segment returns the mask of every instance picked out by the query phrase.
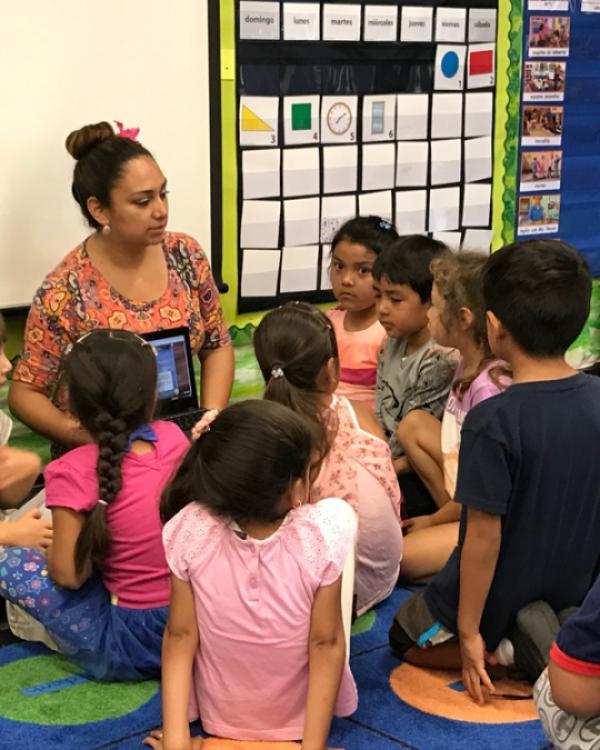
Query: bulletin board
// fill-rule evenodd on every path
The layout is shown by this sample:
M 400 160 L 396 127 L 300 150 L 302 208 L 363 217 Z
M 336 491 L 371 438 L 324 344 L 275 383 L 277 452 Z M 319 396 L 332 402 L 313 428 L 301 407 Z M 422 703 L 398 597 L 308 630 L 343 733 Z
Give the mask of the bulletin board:
M 577 0 L 575 5 L 566 0 L 530 0 L 524 11 L 523 38 L 523 73 L 519 160 L 519 190 L 516 232 L 518 237 L 537 236 L 559 237 L 577 247 L 587 260 L 595 277 L 600 276 L 600 189 L 597 177 L 600 171 L 600 49 L 597 42 L 600 32 L 600 4 L 591 0 Z
M 245 314 L 270 308 L 289 298 L 319 302 L 331 300 L 327 273 L 329 242 L 337 227 L 357 213 L 374 213 L 395 222 L 402 233 L 427 232 L 455 247 L 490 248 L 494 226 L 497 236 L 514 229 L 514 216 L 502 215 L 507 196 L 516 197 L 505 156 L 511 116 L 497 89 L 508 92 L 510 78 L 508 66 L 497 62 L 515 58 L 507 53 L 520 44 L 519 28 L 511 37 L 509 13 L 498 13 L 497 0 L 423 2 L 401 7 L 391 0 L 347 3 L 252 2 L 221 0 L 219 22 L 221 77 L 220 115 L 223 275 L 231 290 L 223 299 L 229 319 L 244 320 Z

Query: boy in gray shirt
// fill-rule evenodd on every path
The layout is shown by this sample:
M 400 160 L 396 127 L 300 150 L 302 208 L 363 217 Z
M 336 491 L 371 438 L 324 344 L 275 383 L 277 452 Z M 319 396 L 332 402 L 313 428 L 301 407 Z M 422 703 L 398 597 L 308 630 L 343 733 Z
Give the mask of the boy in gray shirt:
M 379 254 L 372 269 L 378 317 L 388 336 L 378 358 L 376 393 L 376 414 L 388 439 L 397 472 L 404 473 L 411 470 L 397 435 L 400 422 L 409 412 L 417 409 L 424 410 L 441 419 L 457 363 L 451 351 L 440 346 L 430 337 L 427 314 L 431 304 L 432 276 L 430 266 L 432 259 L 448 249 L 443 243 L 420 235 L 403 237 Z

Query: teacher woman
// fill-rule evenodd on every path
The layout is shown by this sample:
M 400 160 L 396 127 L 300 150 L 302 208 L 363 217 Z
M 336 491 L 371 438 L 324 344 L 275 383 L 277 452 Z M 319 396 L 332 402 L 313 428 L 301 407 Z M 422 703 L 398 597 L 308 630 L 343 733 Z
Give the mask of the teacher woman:
M 89 225 L 95 230 L 45 278 L 35 296 L 27 319 L 23 354 L 15 370 L 9 394 L 9 405 L 14 414 L 31 428 L 58 443 L 73 446 L 87 442 L 87 435 L 69 413 L 57 386 L 62 358 L 69 345 L 94 328 L 119 328 L 139 333 L 182 326 L 189 327 L 192 347 L 201 363 L 201 406 L 222 409 L 228 401 L 233 380 L 234 364 L 233 350 L 215 283 L 206 256 L 197 242 L 185 234 L 166 231 L 168 216 L 167 180 L 149 151 L 133 139 L 117 136 L 107 121 L 72 132 L 66 140 L 66 148 L 76 161 L 71 191 Z

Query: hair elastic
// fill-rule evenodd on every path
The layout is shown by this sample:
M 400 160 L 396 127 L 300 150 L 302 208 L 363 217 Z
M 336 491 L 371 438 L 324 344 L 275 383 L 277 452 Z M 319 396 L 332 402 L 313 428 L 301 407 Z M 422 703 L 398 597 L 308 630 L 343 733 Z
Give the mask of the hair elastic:
M 274 366 L 271 370 L 271 374 L 272 378 L 277 379 L 278 379 L 284 376 L 284 372 L 281 366 Z
M 392 225 L 388 222 L 384 220 L 381 220 L 379 223 L 380 228 L 381 228 L 385 230 L 390 230 L 392 227 Z
M 124 126 L 122 122 L 115 121 L 119 132 L 117 133 L 118 137 L 130 139 L 131 140 L 137 142 L 137 136 L 139 135 L 140 129 L 139 127 L 132 127 L 128 128 Z
M 98 504 L 100 504 L 104 506 L 108 506 L 108 502 L 102 499 L 98 499 Z

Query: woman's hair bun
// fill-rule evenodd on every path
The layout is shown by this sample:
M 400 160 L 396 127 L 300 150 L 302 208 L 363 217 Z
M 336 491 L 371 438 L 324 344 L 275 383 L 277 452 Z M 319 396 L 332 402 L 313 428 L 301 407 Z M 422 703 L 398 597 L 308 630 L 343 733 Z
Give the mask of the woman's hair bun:
M 71 132 L 67 137 L 65 144 L 67 150 L 72 157 L 76 160 L 80 159 L 93 148 L 100 143 L 105 140 L 116 137 L 113 127 L 108 122 L 104 121 L 99 123 L 86 125 L 77 130 Z

